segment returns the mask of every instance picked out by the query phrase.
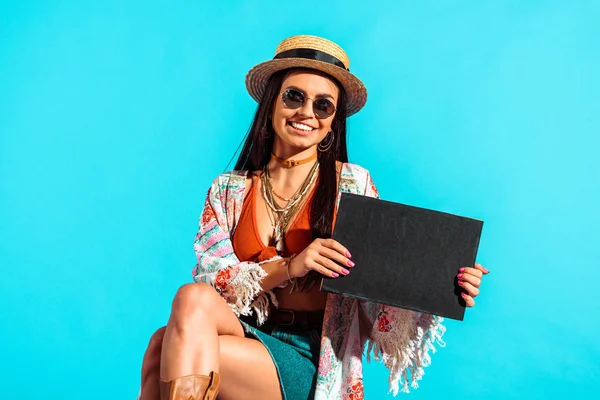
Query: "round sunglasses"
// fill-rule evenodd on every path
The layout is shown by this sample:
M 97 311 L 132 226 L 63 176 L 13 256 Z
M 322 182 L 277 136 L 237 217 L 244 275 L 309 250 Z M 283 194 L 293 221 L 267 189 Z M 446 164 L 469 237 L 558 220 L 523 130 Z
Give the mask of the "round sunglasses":
M 297 109 L 303 106 L 307 100 L 313 100 L 313 111 L 317 118 L 324 119 L 333 115 L 336 110 L 335 106 L 328 98 L 309 99 L 303 92 L 297 89 L 288 89 L 281 93 L 282 100 L 285 106 L 291 109 Z

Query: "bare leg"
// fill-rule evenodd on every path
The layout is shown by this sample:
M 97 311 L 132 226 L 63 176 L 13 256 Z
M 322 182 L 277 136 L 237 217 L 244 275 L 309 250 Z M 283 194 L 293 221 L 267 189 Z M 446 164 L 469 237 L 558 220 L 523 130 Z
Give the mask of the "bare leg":
M 219 389 L 219 400 L 242 399 L 278 400 L 282 398 L 277 372 L 272 359 L 266 348 L 258 340 L 246 338 L 240 323 L 229 307 L 211 286 L 199 284 L 192 284 L 182 287 L 176 296 L 170 322 L 183 320 L 184 327 L 192 324 L 194 318 L 200 318 L 192 312 L 188 320 L 181 303 L 190 302 L 195 306 L 206 310 L 202 319 L 225 320 L 224 325 L 217 321 L 210 321 L 206 324 L 196 323 L 203 326 L 222 328 L 235 334 L 225 334 L 217 336 L 218 352 L 216 363 L 219 369 L 212 369 L 208 371 L 219 371 L 221 378 Z M 168 379 L 191 374 L 207 374 L 207 371 L 195 366 L 193 361 L 184 360 L 191 357 L 188 353 L 202 354 L 206 344 L 195 334 L 189 335 L 182 339 L 177 330 L 173 336 L 176 340 L 169 342 L 165 339 L 167 330 L 164 326 L 153 334 L 144 357 L 142 369 L 142 381 L 141 400 L 160 400 L 159 381 L 161 374 L 161 354 L 169 353 L 172 360 L 182 360 L 193 367 L 188 372 L 180 368 L 179 376 L 162 376 Z M 200 302 L 205 302 L 205 307 L 200 306 Z M 171 371 L 178 369 L 169 366 Z M 180 312 L 184 313 L 179 316 L 174 315 Z M 197 328 L 199 334 L 203 328 Z M 188 339 L 190 343 L 181 343 Z M 207 365 L 213 360 L 208 360 Z
M 278 400 L 282 398 L 277 372 L 270 355 L 264 346 L 257 340 L 232 336 L 219 336 L 220 354 L 220 371 L 221 379 L 219 400 L 238 399 L 242 398 L 247 400 L 258 399 L 263 400 L 267 399 Z M 159 385 L 160 357 L 165 327 L 158 330 L 152 337 L 144 358 L 144 363 L 142 367 L 142 387 L 140 400 L 160 400 Z
M 182 286 L 177 293 L 173 301 L 172 310 L 163 341 L 161 360 L 160 378 L 166 382 L 183 376 L 194 374 L 199 375 L 208 375 L 212 371 L 219 372 L 219 335 L 229 335 L 244 338 L 244 332 L 241 324 L 229 306 L 213 287 L 207 284 L 194 283 Z
M 219 400 L 235 400 L 239 399 L 250 400 L 282 400 L 281 390 L 277 372 L 273 361 L 268 351 L 260 341 L 254 339 L 231 336 L 220 336 L 220 369 L 221 381 L 219 393 Z
M 142 375 L 140 400 L 160 400 L 159 384 L 160 372 L 160 363 L 162 344 L 166 328 L 167 327 L 162 327 L 155 332 L 151 337 L 146 351 L 144 355 L 142 367 Z

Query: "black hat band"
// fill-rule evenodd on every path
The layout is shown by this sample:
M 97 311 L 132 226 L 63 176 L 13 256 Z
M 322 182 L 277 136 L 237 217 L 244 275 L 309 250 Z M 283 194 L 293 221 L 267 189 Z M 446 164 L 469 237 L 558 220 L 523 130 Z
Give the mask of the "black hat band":
M 299 48 L 297 49 L 293 49 L 282 52 L 275 55 L 274 59 L 297 58 L 301 58 L 324 62 L 335 65 L 349 71 L 349 68 L 345 67 L 344 63 L 335 57 L 327 53 L 318 50 L 305 48 Z

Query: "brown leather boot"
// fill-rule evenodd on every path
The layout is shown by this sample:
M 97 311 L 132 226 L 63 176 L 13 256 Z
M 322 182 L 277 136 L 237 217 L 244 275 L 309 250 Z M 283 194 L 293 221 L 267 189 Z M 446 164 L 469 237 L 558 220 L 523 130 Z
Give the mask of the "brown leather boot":
M 215 400 L 217 397 L 220 378 L 219 374 L 215 372 L 211 372 L 209 376 L 201 375 L 190 375 L 178 378 L 167 382 L 160 380 L 160 396 L 161 400 Z

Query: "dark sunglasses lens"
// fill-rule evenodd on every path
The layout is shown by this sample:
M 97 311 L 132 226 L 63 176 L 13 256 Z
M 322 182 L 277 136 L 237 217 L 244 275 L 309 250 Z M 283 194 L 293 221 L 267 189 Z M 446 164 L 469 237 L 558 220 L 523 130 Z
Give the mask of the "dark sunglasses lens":
M 335 107 L 333 103 L 327 99 L 319 99 L 314 102 L 314 111 L 317 116 L 321 118 L 326 118 L 331 116 L 335 111 Z
M 305 103 L 305 98 L 303 93 L 297 90 L 291 89 L 287 89 L 284 93 L 282 97 L 284 104 L 288 107 L 292 109 L 296 109 L 301 107 Z

